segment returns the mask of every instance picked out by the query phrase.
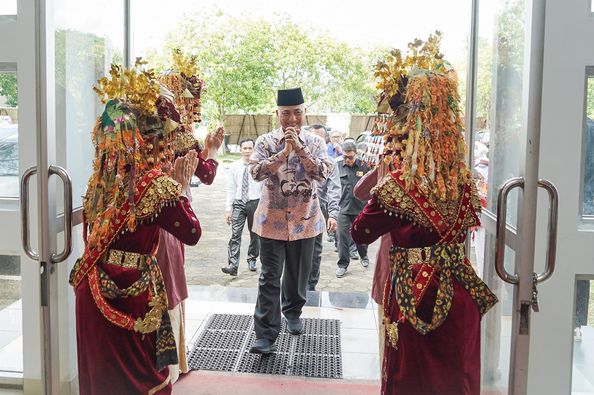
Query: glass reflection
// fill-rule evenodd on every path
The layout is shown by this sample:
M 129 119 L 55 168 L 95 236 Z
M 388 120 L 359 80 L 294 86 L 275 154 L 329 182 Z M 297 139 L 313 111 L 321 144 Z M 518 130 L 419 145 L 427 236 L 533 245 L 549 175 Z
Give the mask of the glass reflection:
M 588 76 L 586 83 L 586 108 L 584 127 L 584 143 L 583 176 L 583 192 L 582 215 L 594 216 L 594 76 Z M 589 74 L 594 74 L 594 68 L 589 69 Z
M 525 126 L 523 118 L 522 96 L 524 73 L 525 17 L 527 8 L 525 0 L 480 1 L 478 20 L 478 42 L 475 128 L 473 132 L 472 141 L 474 174 L 483 209 L 495 213 L 497 209 L 497 191 L 506 180 L 519 175 Z M 513 302 L 513 288 L 499 279 L 494 267 L 495 249 L 495 236 L 481 227 L 473 231 L 471 242 L 471 262 L 479 274 L 499 299 L 499 303 L 482 319 L 481 352 L 481 385 L 483 392 L 491 394 L 507 394 L 510 360 L 511 329 Z M 510 192 L 507 204 L 507 223 L 515 226 L 517 222 L 519 194 L 517 190 Z M 506 246 L 504 266 L 509 273 L 515 273 L 515 252 Z
M 18 87 L 17 80 L 16 65 L 12 64 L 0 64 L 0 197 L 19 197 L 19 187 L 18 116 Z
M 73 199 L 74 207 L 80 206 L 91 171 L 91 162 L 94 152 L 90 136 L 95 124 L 95 120 L 102 110 L 102 106 L 96 94 L 92 91 L 92 87 L 98 79 L 107 74 L 111 63 L 122 64 L 124 43 L 124 21 L 123 2 L 116 0 L 98 3 L 94 2 L 80 2 L 72 0 L 56 0 L 55 6 L 56 29 L 55 33 L 56 69 L 56 110 L 57 152 L 58 164 L 66 168 L 73 180 Z M 105 10 L 110 10 L 111 17 L 105 17 Z M 62 199 L 58 197 L 57 202 L 61 203 Z M 57 193 L 63 193 L 59 187 Z M 63 211 L 59 206 L 58 211 Z
M 23 372 L 22 345 L 22 318 L 21 295 L 21 268 L 19 256 L 0 255 L 0 371 L 5 372 Z
M 572 393 L 594 393 L 594 286 L 594 281 L 586 279 L 578 279 L 576 282 L 575 308 L 573 340 L 573 359 L 572 382 Z

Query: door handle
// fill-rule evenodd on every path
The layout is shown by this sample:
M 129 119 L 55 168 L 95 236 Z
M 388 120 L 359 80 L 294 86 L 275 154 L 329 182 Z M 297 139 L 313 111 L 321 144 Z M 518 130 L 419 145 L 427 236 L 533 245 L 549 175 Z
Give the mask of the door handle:
M 48 170 L 49 175 L 57 175 L 63 181 L 64 195 L 64 244 L 63 251 L 58 254 L 52 254 L 49 260 L 53 263 L 58 263 L 67 259 L 72 250 L 72 182 L 70 176 L 64 168 L 55 165 L 51 165 Z
M 549 279 L 555 270 L 556 258 L 557 233 L 558 217 L 558 190 L 551 182 L 542 179 L 538 181 L 538 187 L 545 189 L 548 192 L 550 205 L 549 208 L 548 231 L 548 239 L 545 271 L 536 275 L 536 283 L 541 283 Z
M 515 188 L 524 186 L 524 179 L 521 177 L 516 177 L 508 180 L 503 184 L 499 190 L 497 200 L 496 239 L 495 262 L 495 268 L 498 275 L 502 280 L 510 284 L 518 284 L 519 280 L 518 276 L 515 274 L 511 274 L 506 271 L 504 266 L 505 248 L 506 217 L 507 211 L 507 198 L 510 191 Z
M 37 167 L 31 167 L 24 172 L 20 182 L 20 203 L 21 225 L 21 237 L 23 249 L 26 255 L 33 260 L 39 261 L 39 254 L 31 249 L 29 242 L 29 224 L 28 220 L 29 204 L 29 181 L 32 175 L 37 173 Z

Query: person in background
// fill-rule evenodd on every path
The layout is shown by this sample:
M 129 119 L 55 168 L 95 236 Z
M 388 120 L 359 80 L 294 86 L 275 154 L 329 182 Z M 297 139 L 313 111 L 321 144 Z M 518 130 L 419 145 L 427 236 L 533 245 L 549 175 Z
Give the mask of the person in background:
M 257 271 L 256 262 L 259 255 L 259 242 L 258 235 L 253 232 L 253 223 L 254 213 L 258 205 L 261 193 L 261 187 L 260 182 L 255 181 L 249 173 L 249 168 L 250 156 L 252 155 L 254 142 L 252 139 L 245 139 L 239 142 L 241 158 L 232 165 L 228 177 L 228 182 L 225 219 L 228 225 L 232 226 L 232 234 L 228 244 L 228 266 L 221 269 L 223 273 L 233 276 L 237 275 L 239 264 L 241 243 L 241 239 L 246 219 L 250 236 L 247 258 L 248 267 L 250 271 Z
M 341 190 L 339 172 L 335 163 L 332 173 L 328 179 L 317 182 L 317 193 L 323 215 L 326 221 L 326 227 L 328 234 L 334 235 L 336 230 L 339 207 L 340 194 Z M 322 257 L 323 245 L 323 232 L 315 237 L 314 251 L 311 271 L 308 282 L 308 291 L 315 291 L 320 275 L 320 266 Z M 327 136 L 327 132 L 325 127 L 321 125 L 312 125 L 309 130 L 313 133 L 321 137 L 326 140 Z
M 342 144 L 344 141 L 344 135 L 342 131 L 338 130 L 332 130 L 330 134 L 330 141 L 327 145 L 327 152 L 329 157 L 335 159 L 343 154 Z
M 306 111 L 301 88 L 278 90 L 277 103 L 277 112 L 280 128 L 258 137 L 251 160 L 252 164 L 251 173 L 255 180 L 263 182 L 262 195 L 256 212 L 253 231 L 260 236 L 260 255 L 261 265 L 257 301 L 254 314 L 254 325 L 256 340 L 249 352 L 267 354 L 276 351 L 275 342 L 279 334 L 281 325 L 281 310 L 287 320 L 287 331 L 295 336 L 303 333 L 303 323 L 300 318 L 306 299 L 306 291 L 312 263 L 315 237 L 324 231 L 326 226 L 317 197 L 317 182 L 327 179 L 334 165 L 327 157 L 325 141 L 302 128 Z M 281 274 L 282 278 L 282 302 L 281 297 Z
M 337 231 L 337 235 L 339 259 L 337 263 L 336 276 L 340 278 L 345 276 L 351 259 L 350 246 L 351 241 L 350 232 L 350 228 L 353 222 L 365 205 L 366 201 L 359 200 L 353 194 L 353 190 L 359 179 L 370 170 L 368 166 L 361 161 L 357 156 L 357 145 L 352 141 L 345 141 L 343 145 L 343 151 L 342 160 L 337 160 L 341 183 L 341 196 L 339 204 L 339 213 Z M 364 268 L 368 267 L 369 263 L 366 244 L 355 244 L 361 259 L 361 263 Z

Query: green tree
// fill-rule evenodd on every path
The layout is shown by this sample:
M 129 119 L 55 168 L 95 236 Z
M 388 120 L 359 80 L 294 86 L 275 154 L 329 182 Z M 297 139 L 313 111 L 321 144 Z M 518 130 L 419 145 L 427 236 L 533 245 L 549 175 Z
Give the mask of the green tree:
M 10 107 L 16 107 L 18 104 L 18 95 L 17 80 L 16 73 L 0 73 L 0 96 L 6 97 L 6 105 Z
M 371 63 L 366 60 L 365 51 L 352 48 L 325 35 L 308 31 L 284 16 L 272 21 L 247 17 L 238 18 L 229 16 L 219 10 L 190 18 L 178 25 L 175 30 L 169 33 L 162 52 L 151 51 L 147 57 L 151 65 L 159 70 L 167 69 L 170 65 L 168 61 L 172 49 L 176 47 L 198 56 L 202 77 L 206 82 L 206 91 L 203 97 L 203 112 L 208 119 L 222 119 L 225 113 L 234 112 L 271 113 L 274 109 L 275 89 L 301 86 L 305 93 L 310 112 L 323 111 L 368 112 L 375 110 Z

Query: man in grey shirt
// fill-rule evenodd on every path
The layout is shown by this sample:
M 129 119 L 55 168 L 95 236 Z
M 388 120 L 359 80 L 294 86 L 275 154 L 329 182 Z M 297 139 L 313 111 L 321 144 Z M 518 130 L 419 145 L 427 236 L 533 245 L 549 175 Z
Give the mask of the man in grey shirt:
M 338 241 L 339 259 L 337 263 L 336 275 L 339 279 L 345 276 L 350 262 L 350 244 L 351 240 L 350 231 L 350 227 L 357 216 L 362 210 L 366 203 L 356 198 L 353 194 L 354 187 L 362 176 L 370 170 L 367 165 L 357 158 L 357 148 L 354 141 L 345 141 L 342 147 L 344 152 L 342 158 L 336 161 L 336 166 L 340 174 L 341 190 L 341 194 L 339 205 L 338 229 L 337 231 Z M 356 244 L 361 261 L 361 265 L 366 268 L 369 264 L 369 260 L 367 254 L 367 245 Z
M 322 181 L 317 181 L 317 193 L 323 215 L 326 221 L 328 233 L 333 233 L 336 229 L 339 210 L 339 205 L 341 189 L 340 178 L 338 168 L 335 164 L 332 172 L 328 178 Z M 315 237 L 312 265 L 307 288 L 310 291 L 314 291 L 320 276 L 320 268 L 323 246 L 323 233 Z M 326 141 L 327 137 L 327 129 L 322 125 L 316 125 L 309 127 L 310 132 L 321 137 Z

